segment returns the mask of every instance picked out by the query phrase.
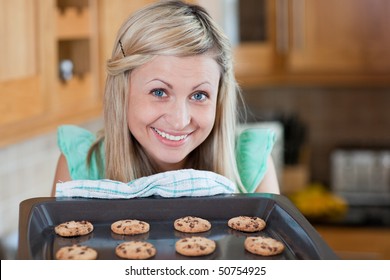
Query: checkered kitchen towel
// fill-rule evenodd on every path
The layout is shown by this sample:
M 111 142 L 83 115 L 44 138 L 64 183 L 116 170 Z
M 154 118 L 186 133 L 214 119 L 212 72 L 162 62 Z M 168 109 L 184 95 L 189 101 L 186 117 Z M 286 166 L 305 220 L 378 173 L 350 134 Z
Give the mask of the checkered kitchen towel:
M 77 180 L 65 182 L 60 182 L 56 184 L 56 197 L 79 197 L 90 198 L 113 199 L 122 199 L 140 197 L 146 197 L 154 195 L 165 197 L 198 196 L 210 196 L 220 194 L 236 193 L 236 185 L 230 180 L 225 177 L 213 172 L 190 169 L 183 169 L 181 170 L 164 172 L 149 176 L 144 177 L 125 183 L 106 179 L 100 180 Z

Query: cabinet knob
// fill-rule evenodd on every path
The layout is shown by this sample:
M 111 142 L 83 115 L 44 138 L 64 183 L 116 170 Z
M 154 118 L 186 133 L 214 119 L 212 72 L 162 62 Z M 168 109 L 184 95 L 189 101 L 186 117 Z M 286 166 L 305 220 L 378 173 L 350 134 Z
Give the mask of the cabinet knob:
M 60 75 L 61 80 L 65 81 L 65 82 L 73 78 L 73 71 L 74 65 L 72 61 L 68 59 L 65 59 L 60 61 L 59 69 Z

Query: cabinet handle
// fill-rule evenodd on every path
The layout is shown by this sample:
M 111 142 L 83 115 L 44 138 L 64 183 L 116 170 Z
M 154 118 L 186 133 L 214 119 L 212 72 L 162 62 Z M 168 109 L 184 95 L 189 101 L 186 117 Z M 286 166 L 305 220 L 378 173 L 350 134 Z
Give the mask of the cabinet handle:
M 289 5 L 288 0 L 277 0 L 276 3 L 276 46 L 278 53 L 286 54 L 288 52 L 289 48 Z
M 304 0 L 292 0 L 292 30 L 293 34 L 292 39 L 292 46 L 294 50 L 302 50 L 304 49 L 305 41 L 305 9 L 306 1 Z
M 290 49 L 290 47 L 295 50 L 304 50 L 305 40 L 304 28 L 305 26 L 305 10 L 306 0 L 276 0 L 276 45 L 278 52 L 283 54 L 287 54 Z M 290 38 L 290 32 L 292 33 Z

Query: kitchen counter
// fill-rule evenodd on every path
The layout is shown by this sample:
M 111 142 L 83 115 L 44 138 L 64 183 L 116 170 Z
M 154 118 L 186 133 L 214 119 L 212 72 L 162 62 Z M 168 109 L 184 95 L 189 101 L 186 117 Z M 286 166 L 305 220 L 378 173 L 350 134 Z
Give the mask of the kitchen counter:
M 313 225 L 322 237 L 341 259 L 358 260 L 384 260 L 382 259 L 390 260 L 390 227 L 379 227 L 371 226 L 369 227 L 359 226 L 327 225 Z

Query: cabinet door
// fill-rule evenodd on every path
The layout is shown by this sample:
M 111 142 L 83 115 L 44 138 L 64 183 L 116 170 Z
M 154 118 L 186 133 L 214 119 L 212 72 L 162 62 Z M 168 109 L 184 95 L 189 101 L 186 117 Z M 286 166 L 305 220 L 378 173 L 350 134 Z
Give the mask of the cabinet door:
M 11 124 L 24 119 L 40 115 L 44 109 L 44 97 L 41 90 L 41 79 L 40 56 L 37 45 L 38 46 L 40 42 L 38 29 L 40 24 L 39 19 L 40 10 L 35 1 L 25 0 L 2 0 L 0 3 L 0 37 L 1 38 L 0 49 L 0 126 Z
M 87 0 L 83 1 L 65 0 L 60 1 L 56 0 L 52 12 L 55 19 L 55 33 L 53 37 L 55 44 L 54 48 L 55 52 L 51 62 L 52 72 L 56 73 L 52 80 L 56 82 L 52 85 L 51 102 L 51 113 L 57 117 L 66 118 L 70 118 L 76 115 L 79 116 L 93 110 L 99 106 L 100 101 L 99 74 L 100 62 L 98 58 L 98 38 L 99 34 L 98 23 L 98 8 L 97 1 Z M 62 72 L 57 70 L 62 68 Z
M 390 73 L 390 33 L 387 29 L 390 25 L 390 1 L 385 0 L 293 0 L 289 2 L 290 16 L 289 20 L 290 28 L 290 47 L 287 64 L 289 70 L 293 72 L 313 72 L 330 73 L 367 74 Z
M 279 62 L 277 54 L 276 45 L 275 30 L 276 26 L 275 21 L 275 9 L 276 5 L 274 0 L 247 0 L 243 1 L 235 0 L 217 0 L 213 1 L 203 0 L 197 0 L 196 3 L 204 7 L 222 28 L 231 41 L 234 52 L 235 74 L 238 81 L 242 87 L 247 87 L 256 86 L 267 80 L 271 74 L 278 70 Z

